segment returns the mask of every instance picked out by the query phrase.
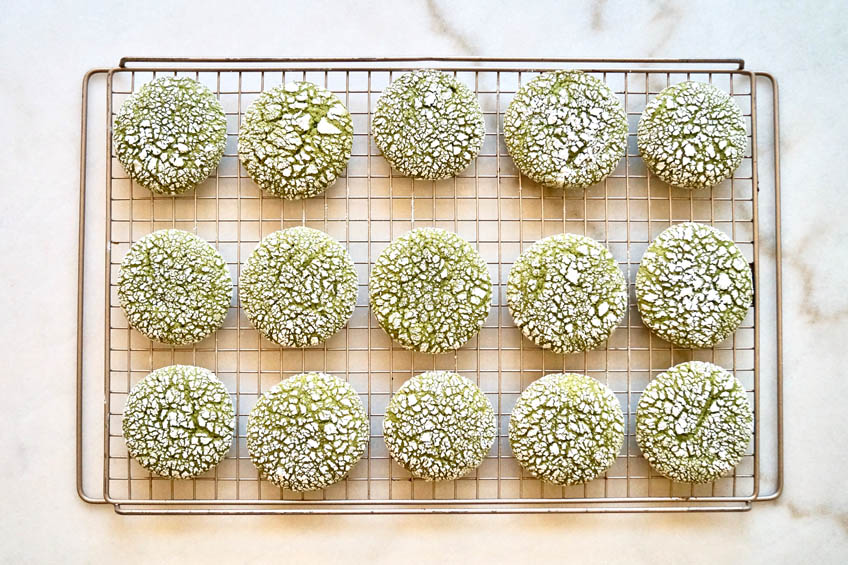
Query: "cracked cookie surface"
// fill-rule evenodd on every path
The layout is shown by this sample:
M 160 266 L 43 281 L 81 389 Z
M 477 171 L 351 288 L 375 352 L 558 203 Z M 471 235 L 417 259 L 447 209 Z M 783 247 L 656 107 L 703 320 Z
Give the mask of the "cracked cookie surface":
M 353 140 L 353 128 L 351 116 L 341 100 L 330 91 L 309 82 L 290 82 L 262 93 L 247 109 L 240 131 L 238 145 L 239 158 L 251 178 L 262 188 L 277 196 L 289 199 L 301 199 L 315 196 L 325 191 L 345 168 L 351 155 Z
M 747 135 L 745 121 L 741 110 L 728 94 L 708 83 L 688 81 L 668 87 L 660 92 L 646 107 L 641 116 L 637 130 L 637 138 L 640 154 L 653 174 L 672 186 L 691 189 L 708 188 L 731 176 L 743 158 L 747 142 Z
M 118 299 L 130 325 L 152 340 L 173 345 L 182 345 L 199 342 L 220 327 L 223 323 L 230 305 L 233 292 L 233 283 L 226 263 L 221 255 L 211 244 L 191 233 L 175 229 L 164 229 L 148 234 L 132 245 L 122 261 L 118 275 L 117 286 Z
M 537 477 L 558 485 L 571 485 L 584 483 L 600 476 L 611 466 L 620 452 L 624 437 L 624 418 L 619 401 L 607 386 L 588 376 L 571 373 L 547 375 L 533 382 L 520 396 L 511 415 L 509 425 L 509 439 L 513 454 L 522 466 Z
M 541 74 L 519 89 L 504 116 L 504 140 L 508 150 L 518 168 L 534 181 L 549 187 L 578 189 L 588 187 L 601 181 L 613 172 L 626 151 L 627 123 L 624 108 L 616 96 L 607 85 L 598 79 L 581 71 L 556 71 Z
M 356 303 L 358 283 L 353 262 L 346 248 L 336 240 L 322 231 L 306 227 L 294 227 L 274 232 L 262 239 L 242 268 L 239 283 L 239 296 L 243 310 L 255 328 L 273 342 L 288 347 L 305 347 L 319 344 L 340 330 L 352 316 Z
M 667 228 L 650 245 L 643 256 L 636 276 L 636 292 L 639 311 L 643 321 L 656 335 L 681 347 L 702 348 L 711 347 L 729 337 L 745 318 L 753 300 L 753 279 L 751 269 L 739 247 L 724 233 L 710 226 L 686 221 Z
M 143 467 L 161 476 L 183 479 L 195 477 L 217 465 L 230 449 L 234 433 L 235 419 L 233 404 L 228 392 L 219 379 L 209 370 L 197 366 L 173 365 L 154 370 L 131 389 L 123 413 L 122 428 L 128 451 Z
M 324 488 L 344 479 L 363 454 L 367 445 L 369 433 L 369 423 L 362 401 L 350 385 L 338 377 L 318 372 L 310 372 L 289 377 L 273 387 L 260 398 L 250 413 L 247 426 L 247 447 L 253 462 L 264 478 L 281 487 L 297 491 L 309 491 Z
M 459 348 L 479 331 L 488 315 L 492 296 L 492 282 L 486 263 L 470 243 L 455 233 L 437 228 L 418 228 L 407 233 L 392 242 L 378 257 L 372 270 L 369 287 L 372 310 L 382 328 L 405 348 L 428 353 L 440 353 Z
M 680 482 L 703 483 L 712 481 L 727 473 L 737 465 L 744 455 L 753 433 L 753 413 L 743 386 L 731 373 L 712 363 L 692 361 L 674 366 L 651 381 L 639 399 L 636 417 L 636 440 L 645 457 L 655 470 L 667 477 Z
M 403 74 L 388 86 L 378 100 L 372 123 L 372 128 L 375 142 L 392 167 L 403 174 L 415 178 L 438 180 L 453 176 L 467 168 L 481 149 L 485 132 L 482 110 L 474 93 L 465 85 L 446 73 L 434 70 L 418 70 Z
M 506 295 L 510 312 L 516 324 L 526 337 L 541 347 L 559 353 L 572 353 L 593 349 L 609 337 L 626 313 L 627 301 L 627 288 L 624 276 L 609 250 L 596 240 L 577 234 L 558 234 L 538 241 L 520 255 L 509 272 Z
M 470 380 L 458 374 L 446 371 L 430 371 L 411 378 L 392 396 L 384 418 L 383 431 L 386 444 L 392 457 L 415 477 L 433 481 L 457 479 L 480 465 L 494 442 L 496 434 L 496 422 L 493 408 L 483 392 Z
M 198 81 L 187 77 L 160 77 L 144 85 L 124 102 L 116 116 L 112 134 L 116 156 L 131 179 L 154 192 L 162 194 L 178 194 L 188 190 L 207 178 L 220 161 L 226 145 L 226 118 L 221 104 L 210 90 Z

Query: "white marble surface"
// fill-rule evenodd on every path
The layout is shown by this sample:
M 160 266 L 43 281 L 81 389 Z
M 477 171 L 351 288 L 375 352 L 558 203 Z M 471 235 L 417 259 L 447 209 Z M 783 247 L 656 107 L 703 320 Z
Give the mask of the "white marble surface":
M 840 358 L 848 340 L 848 261 L 844 170 L 848 68 L 846 64 L 848 7 L 844 2 L 791 3 L 718 1 L 699 3 L 600 1 L 580 7 L 561 2 L 515 3 L 431 0 L 370 5 L 358 2 L 261 2 L 248 9 L 235 2 L 148 2 L 5 2 L 0 23 L 0 103 L 4 148 L 0 153 L 4 201 L 0 221 L 0 255 L 3 259 L 0 332 L 5 348 L 2 377 L 5 402 L 0 437 L 0 562 L 220 561 L 397 562 L 439 560 L 450 562 L 555 561 L 718 562 L 848 562 L 848 444 L 844 436 L 844 408 L 848 384 Z M 743 57 L 749 68 L 773 72 L 781 81 L 785 268 L 786 486 L 784 497 L 746 513 L 674 515 L 283 517 L 119 517 L 110 508 L 84 505 L 74 493 L 73 412 L 74 327 L 80 78 L 89 67 L 114 65 L 122 55 L 303 55 L 468 55 L 653 57 Z

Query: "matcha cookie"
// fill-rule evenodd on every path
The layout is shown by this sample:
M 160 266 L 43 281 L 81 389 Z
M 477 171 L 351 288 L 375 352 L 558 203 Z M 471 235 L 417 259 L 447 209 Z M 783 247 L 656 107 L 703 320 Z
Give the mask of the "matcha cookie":
M 741 251 L 727 235 L 717 229 L 701 224 L 688 222 L 674 225 L 664 231 L 650 244 L 642 259 L 636 276 L 636 292 L 639 310 L 643 321 L 656 335 L 681 347 L 708 348 L 724 340 L 734 332 L 746 316 L 753 299 L 753 282 L 751 270 Z
M 469 88 L 448 74 L 434 70 L 417 70 L 402 75 L 389 85 L 378 100 L 372 123 L 375 142 L 392 167 L 404 175 L 416 178 L 439 180 L 453 176 L 465 169 L 480 152 L 485 134 L 483 116 L 478 100 Z
M 256 329 L 276 344 L 291 347 L 305 347 L 319 344 L 340 330 L 352 316 L 356 302 L 358 281 L 353 262 L 345 247 L 324 232 L 306 227 L 294 227 L 274 232 L 263 238 L 242 268 L 239 283 L 239 296 L 243 310 Z
M 226 121 L 223 109 L 216 97 L 207 87 L 193 79 L 185 77 L 162 77 L 145 84 L 125 101 L 116 115 L 112 132 L 115 154 L 129 176 L 141 185 L 158 194 L 177 194 L 187 191 L 207 178 L 220 161 L 226 145 Z
M 223 324 L 233 294 L 233 282 L 223 257 L 211 244 L 185 230 L 165 229 L 148 234 L 132 245 L 121 263 L 117 283 L 117 293 L 120 304 L 131 326 L 152 340 L 173 345 L 184 345 L 200 341 L 216 330 Z
M 166 477 L 185 479 L 195 477 L 214 467 L 222 460 L 230 448 L 234 436 L 235 417 L 233 404 L 227 390 L 218 378 L 209 370 L 195 366 L 174 365 L 154 370 L 131 389 L 123 412 L 122 429 L 128 452 L 143 467 L 156 474 Z
M 520 171 L 537 183 L 554 188 L 586 188 L 601 181 L 613 172 L 626 150 L 628 128 L 624 108 L 616 96 L 606 84 L 596 78 L 581 71 L 556 71 L 541 74 L 519 89 L 504 115 L 504 140 L 509 152 Z
M 297 491 L 309 491 L 324 488 L 344 479 L 363 454 L 368 443 L 369 431 L 368 418 L 360 398 L 349 384 L 337 377 L 322 373 L 310 372 L 290 377 L 273 387 L 259 399 L 249 416 L 247 426 L 247 447 L 253 461 L 262 477 L 281 487 Z
M 509 425 L 509 438 L 513 454 L 520 464 L 535 477 L 560 485 L 574 485 L 592 480 L 603 474 L 614 462 L 621 449 L 624 438 L 624 420 L 620 403 L 609 388 L 591 377 L 568 373 L 547 375 L 535 381 L 522 393 L 511 414 Z
M 593 349 L 607 339 L 626 313 L 627 301 L 627 287 L 625 278 L 612 255 L 602 244 L 590 238 L 575 234 L 558 234 L 538 241 L 520 255 L 509 272 L 506 295 L 510 312 L 516 324 L 528 338 L 541 347 L 559 353 L 573 353 Z
M 741 109 L 734 103 L 729 95 L 710 84 L 688 81 L 668 87 L 659 93 L 645 108 L 638 125 L 637 139 L 640 152 L 652 173 L 668 184 L 678 187 L 692 189 L 712 187 L 732 175 L 741 162 L 746 148 L 747 138 L 746 126 Z
M 432 481 L 457 479 L 481 464 L 496 438 L 496 419 L 492 406 L 480 389 L 471 381 L 455 373 L 444 371 L 431 371 L 412 377 L 392 396 L 383 423 L 383 434 L 391 457 L 416 477 Z
M 485 261 L 468 242 L 455 233 L 436 228 L 419 228 L 405 234 L 390 244 L 378 257 L 371 273 L 370 286 L 370 301 L 373 313 L 382 328 L 405 348 L 428 353 L 440 353 L 459 348 L 479 331 L 488 315 L 492 294 L 492 281 Z
M 352 118 L 344 105 L 333 93 L 310 82 L 290 82 L 262 93 L 247 109 L 241 128 L 238 145 L 239 158 L 251 178 L 262 188 L 277 196 L 289 199 L 298 199 L 316 196 L 327 189 L 344 169 L 351 155 L 353 136 Z
M 730 373 L 718 366 L 707 362 L 691 361 L 674 366 L 649 383 L 639 400 L 636 417 L 636 440 L 645 457 L 654 469 L 666 477 L 679 482 L 702 483 L 713 481 L 733 469 L 744 455 L 753 433 L 753 413 L 742 384 Z

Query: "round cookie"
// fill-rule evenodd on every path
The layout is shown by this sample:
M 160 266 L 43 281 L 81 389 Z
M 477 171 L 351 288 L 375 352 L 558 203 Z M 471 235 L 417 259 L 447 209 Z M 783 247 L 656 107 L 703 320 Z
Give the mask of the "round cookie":
M 753 413 L 743 386 L 731 373 L 712 363 L 692 361 L 676 365 L 650 382 L 638 401 L 636 420 L 636 440 L 645 457 L 654 469 L 666 477 L 679 482 L 702 483 L 713 481 L 733 469 L 744 455 L 753 433 Z
M 373 313 L 382 328 L 405 348 L 428 353 L 440 353 L 459 348 L 479 331 L 489 313 L 492 291 L 492 283 L 486 263 L 472 245 L 455 233 L 436 228 L 419 228 L 405 234 L 390 244 L 377 259 L 371 273 L 370 284 L 370 301 Z
M 650 245 L 643 256 L 636 276 L 636 292 L 639 310 L 643 321 L 656 335 L 680 347 L 708 348 L 724 340 L 733 333 L 746 316 L 753 299 L 753 285 L 752 272 L 742 252 L 727 235 L 713 227 L 697 223 L 687 222 L 674 225 L 663 231 Z
M 602 244 L 590 238 L 575 234 L 558 234 L 538 241 L 520 255 L 509 272 L 506 295 L 510 312 L 516 324 L 526 337 L 541 347 L 559 353 L 573 353 L 593 349 L 607 339 L 625 315 L 627 306 L 627 286 L 625 278 L 612 255 Z
M 345 168 L 351 155 L 353 139 L 353 128 L 351 116 L 340 99 L 330 91 L 309 82 L 290 82 L 262 93 L 248 108 L 239 135 L 238 148 L 239 158 L 251 178 L 262 188 L 277 196 L 289 199 L 298 199 L 316 196 L 328 188 Z
M 175 229 L 164 229 L 148 234 L 132 245 L 122 261 L 117 279 L 117 297 L 130 325 L 153 341 L 175 345 L 182 345 L 199 342 L 222 326 L 231 302 L 233 283 L 226 263 L 221 255 L 211 244 L 191 233 Z
M 322 231 L 306 227 L 294 227 L 274 232 L 262 239 L 242 268 L 239 283 L 239 296 L 243 310 L 256 329 L 276 344 L 291 347 L 305 347 L 319 344 L 340 330 L 352 316 L 356 302 L 358 282 L 352 259 L 343 245 Z
M 448 371 L 430 371 L 413 377 L 403 384 L 390 400 L 383 423 L 383 434 L 391 457 L 416 477 L 432 481 L 457 479 L 480 465 L 494 442 L 496 434 L 496 420 L 493 408 L 481 390 L 467 378 Z
M 734 103 L 729 95 L 708 83 L 688 81 L 668 87 L 661 92 L 646 107 L 641 116 L 637 130 L 637 139 L 640 152 L 652 173 L 668 184 L 681 188 L 694 189 L 711 187 L 730 177 L 741 162 L 746 148 L 747 138 L 746 126 L 741 109 Z
M 626 151 L 628 126 L 623 106 L 611 89 L 602 81 L 581 71 L 556 71 L 541 74 L 519 89 L 504 115 L 504 141 L 509 152 L 520 171 L 536 182 L 549 187 L 578 189 L 588 187 L 601 181 L 613 172 Z
M 234 435 L 235 415 L 232 400 L 222 382 L 209 370 L 195 366 L 173 365 L 158 369 L 150 373 L 131 389 L 123 412 L 122 429 L 128 452 L 143 467 L 156 474 L 167 477 L 183 479 L 195 477 L 217 465 L 230 449 Z
M 115 154 L 129 176 L 141 185 L 158 194 L 178 194 L 190 189 L 207 178 L 219 162 L 224 152 L 226 141 L 226 120 L 223 108 L 213 93 L 204 85 L 193 79 L 185 77 L 162 77 L 145 84 L 123 103 L 116 116 L 112 132 Z
M 274 386 L 257 401 L 248 418 L 246 443 L 253 462 L 264 478 L 281 487 L 297 491 L 309 491 L 324 488 L 345 478 L 351 469 L 364 453 L 369 437 L 368 418 L 360 398 L 349 384 L 335 376 L 311 371 L 293 376 Z
M 465 85 L 446 73 L 434 70 L 417 70 L 403 74 L 388 86 L 378 100 L 372 123 L 372 130 L 376 144 L 392 167 L 404 175 L 416 178 L 437 180 L 454 176 L 466 168 L 480 151 L 485 133 L 482 110 L 474 93 Z
M 535 381 L 521 394 L 511 414 L 509 425 L 509 439 L 514 456 L 523 467 L 536 477 L 560 485 L 575 485 L 595 479 L 602 474 L 612 465 L 620 451 L 624 440 L 624 420 L 620 403 L 609 388 L 591 377 L 571 373 L 547 375 Z

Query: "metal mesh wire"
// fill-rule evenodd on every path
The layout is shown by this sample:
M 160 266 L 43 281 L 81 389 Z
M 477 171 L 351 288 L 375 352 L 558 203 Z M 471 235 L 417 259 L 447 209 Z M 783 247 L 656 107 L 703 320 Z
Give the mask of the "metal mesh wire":
M 693 359 L 712 361 L 732 371 L 744 384 L 754 405 L 756 329 L 754 308 L 733 337 L 709 350 L 679 349 L 652 335 L 639 319 L 633 286 L 640 259 L 649 242 L 671 224 L 688 220 L 710 224 L 729 234 L 753 263 L 756 216 L 752 75 L 745 71 L 682 72 L 614 70 L 594 73 L 614 90 L 626 108 L 629 126 L 627 155 L 609 178 L 584 192 L 544 189 L 518 174 L 501 136 L 503 115 L 516 89 L 538 73 L 518 70 L 447 70 L 476 92 L 484 112 L 487 133 L 480 156 L 456 178 L 433 182 L 395 176 L 370 136 L 371 113 L 383 88 L 404 69 L 301 70 L 113 70 L 107 91 L 109 123 L 126 97 L 155 76 L 179 74 L 196 78 L 216 92 L 228 117 L 227 149 L 218 169 L 208 180 L 183 196 L 158 196 L 130 181 L 111 150 L 107 176 L 109 297 L 106 354 L 108 358 L 105 489 L 109 501 L 146 504 L 167 501 L 261 504 L 270 501 L 336 501 L 349 503 L 431 501 L 464 504 L 476 501 L 623 502 L 648 498 L 652 501 L 750 499 L 756 492 L 754 441 L 733 474 L 706 485 L 677 484 L 653 472 L 635 443 L 635 410 L 640 394 L 651 378 L 674 364 Z M 302 349 L 282 348 L 262 338 L 239 309 L 237 291 L 222 329 L 195 346 L 177 347 L 156 344 L 129 327 L 118 303 L 115 285 L 120 262 L 132 242 L 154 230 L 174 227 L 195 233 L 220 249 L 236 282 L 240 267 L 262 237 L 275 230 L 301 224 L 326 231 L 347 246 L 355 262 L 360 288 L 355 313 L 347 326 L 321 346 Z M 492 311 L 480 333 L 454 354 L 431 355 L 403 350 L 384 333 L 369 310 L 367 284 L 372 263 L 388 243 L 411 228 L 439 226 L 469 239 L 487 261 L 494 283 Z M 259 478 L 244 444 L 247 416 L 259 396 L 285 377 L 310 370 L 322 370 L 348 380 L 360 394 L 372 423 L 369 448 L 347 479 L 324 490 L 301 494 L 281 489 Z M 519 253 L 541 237 L 563 232 L 585 234 L 607 244 L 627 277 L 630 289 L 629 313 L 607 343 L 595 351 L 561 356 L 541 349 L 525 339 L 512 322 L 504 297 L 508 272 Z M 323 196 L 301 201 L 280 200 L 261 191 L 239 166 L 236 149 L 239 126 L 248 105 L 264 90 L 290 80 L 308 80 L 329 88 L 344 101 L 354 119 L 353 155 L 345 172 Z M 626 439 L 617 460 L 604 476 L 580 486 L 564 487 L 543 483 L 523 471 L 511 455 L 507 434 L 509 414 L 522 389 L 545 373 L 566 371 L 583 372 L 607 384 L 620 400 L 626 419 Z M 194 480 L 171 480 L 153 476 L 128 457 L 121 431 L 121 415 L 129 389 L 153 369 L 175 363 L 194 364 L 214 370 L 231 392 L 238 416 L 237 439 L 219 466 Z M 459 480 L 434 483 L 415 479 L 390 459 L 381 434 L 383 414 L 391 394 L 413 375 L 431 369 L 453 369 L 480 385 L 498 414 L 498 438 L 481 466 Z M 671 188 L 649 174 L 638 154 L 634 131 L 645 104 L 664 87 L 688 79 L 711 82 L 731 95 L 745 115 L 750 138 L 743 162 L 732 177 L 711 190 L 691 191 Z

